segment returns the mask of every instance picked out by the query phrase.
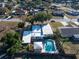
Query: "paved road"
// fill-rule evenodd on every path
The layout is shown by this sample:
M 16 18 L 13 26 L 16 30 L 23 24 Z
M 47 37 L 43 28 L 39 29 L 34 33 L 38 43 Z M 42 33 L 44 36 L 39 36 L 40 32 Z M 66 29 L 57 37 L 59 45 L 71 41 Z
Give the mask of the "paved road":
M 2 21 L 14 22 L 21 22 L 23 21 L 18 18 L 12 18 L 10 19 L 0 19 L 0 23 Z
M 77 22 L 77 19 L 70 19 L 65 16 L 63 17 L 65 18 L 57 19 L 52 19 L 49 21 L 53 21 L 53 20 L 57 22 L 62 22 L 60 21 L 67 22 L 71 22 L 69 21 L 73 22 Z

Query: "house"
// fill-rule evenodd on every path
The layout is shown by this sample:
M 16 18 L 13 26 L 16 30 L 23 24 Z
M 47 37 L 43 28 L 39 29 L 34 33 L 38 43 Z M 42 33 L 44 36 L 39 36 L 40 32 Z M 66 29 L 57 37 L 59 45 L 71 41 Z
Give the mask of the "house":
M 35 41 L 36 40 L 40 40 L 38 39 L 42 40 L 40 39 L 44 40 L 42 39 L 47 36 L 52 36 L 53 34 L 53 32 L 49 24 L 47 24 L 42 26 L 40 25 L 32 25 L 32 27 L 31 31 L 27 30 L 29 31 L 25 31 L 24 30 L 22 39 L 23 43 L 31 43 L 31 40 Z
M 53 32 L 49 24 L 44 24 L 46 25 L 32 25 L 31 30 L 26 31 L 26 29 L 23 33 L 22 41 L 24 41 L 21 43 L 26 44 L 33 44 L 33 51 L 36 53 L 52 53 L 50 54 L 54 53 L 58 53 L 58 52 L 55 41 L 53 40 L 51 40 L 53 39 L 49 37 L 53 35 Z M 45 39 L 45 37 L 46 37 L 46 38 Z M 48 38 L 47 39 L 47 37 L 48 37 Z
M 72 16 L 78 16 L 79 14 L 79 12 L 73 11 L 69 11 L 65 13 Z
M 71 37 L 76 34 L 79 34 L 79 27 L 59 27 L 59 33 L 60 33 L 62 37 Z
M 62 10 L 58 9 L 57 10 L 53 10 L 52 14 L 53 16 L 57 16 L 64 17 L 64 12 Z
M 23 10 L 19 9 L 16 9 L 12 11 L 12 15 L 25 15 L 27 13 Z

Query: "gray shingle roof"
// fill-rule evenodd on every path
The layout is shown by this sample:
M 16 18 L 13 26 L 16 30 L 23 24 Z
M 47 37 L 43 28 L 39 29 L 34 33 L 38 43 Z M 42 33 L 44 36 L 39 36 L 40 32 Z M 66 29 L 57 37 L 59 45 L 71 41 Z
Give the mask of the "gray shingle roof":
M 61 27 L 60 26 L 59 31 L 62 37 L 71 37 L 75 34 L 79 34 L 79 27 Z

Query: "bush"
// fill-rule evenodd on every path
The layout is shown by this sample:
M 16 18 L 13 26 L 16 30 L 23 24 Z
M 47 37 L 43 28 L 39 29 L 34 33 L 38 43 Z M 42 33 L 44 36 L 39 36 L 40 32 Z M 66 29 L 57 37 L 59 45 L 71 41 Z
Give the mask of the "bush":
M 18 28 L 23 28 L 24 27 L 24 23 L 23 22 L 19 22 L 21 23 L 18 23 Z

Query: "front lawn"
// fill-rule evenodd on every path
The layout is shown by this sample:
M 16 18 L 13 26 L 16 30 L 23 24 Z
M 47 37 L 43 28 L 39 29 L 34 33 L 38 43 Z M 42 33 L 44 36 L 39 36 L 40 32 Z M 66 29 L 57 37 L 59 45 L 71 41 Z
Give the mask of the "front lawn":
M 51 22 L 50 24 L 53 30 L 53 28 L 54 28 L 55 33 L 57 29 L 58 31 L 58 27 L 62 27 L 64 25 L 59 22 Z

